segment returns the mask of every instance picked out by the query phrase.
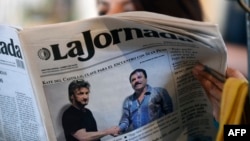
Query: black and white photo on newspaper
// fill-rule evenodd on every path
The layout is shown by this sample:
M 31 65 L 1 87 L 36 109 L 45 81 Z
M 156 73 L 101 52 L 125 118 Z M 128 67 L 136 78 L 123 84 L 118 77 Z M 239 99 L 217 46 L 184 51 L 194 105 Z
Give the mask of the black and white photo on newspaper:
M 109 129 L 118 130 L 113 134 L 102 136 L 101 140 L 119 141 L 154 140 L 186 140 L 190 141 L 199 139 L 209 141 L 215 140 L 216 132 L 210 104 L 203 89 L 190 72 L 196 63 L 200 62 L 223 74 L 226 67 L 226 49 L 217 27 L 211 24 L 181 19 L 144 12 L 135 12 L 128 14 L 124 13 L 113 16 L 106 16 L 80 21 L 24 29 L 20 34 L 25 49 L 33 53 L 27 54 L 29 64 L 35 66 L 41 78 L 44 92 L 39 93 L 39 97 L 45 97 L 46 101 L 42 106 L 48 108 L 50 117 L 57 140 L 63 141 L 79 129 L 88 129 L 92 131 Z M 81 117 L 86 119 L 92 125 L 77 122 L 82 120 Z M 76 119 L 69 115 L 79 115 Z M 153 17 L 150 21 L 149 17 Z

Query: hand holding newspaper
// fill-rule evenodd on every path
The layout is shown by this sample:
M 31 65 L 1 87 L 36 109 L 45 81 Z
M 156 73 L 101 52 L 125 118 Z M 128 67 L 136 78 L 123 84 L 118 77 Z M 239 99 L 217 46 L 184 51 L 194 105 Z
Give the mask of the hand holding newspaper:
M 72 106 L 71 99 L 68 88 L 71 83 L 76 80 L 84 80 L 90 84 L 88 104 L 85 108 L 91 112 L 96 123 L 97 129 L 112 132 L 118 128 L 120 134 L 106 135 L 101 140 L 118 141 L 132 140 L 130 141 L 143 140 L 161 141 L 170 140 L 193 140 L 197 139 L 210 140 L 215 140 L 217 130 L 213 123 L 213 118 L 210 104 L 203 89 L 190 72 L 196 63 L 200 62 L 220 73 L 224 74 L 226 67 L 226 49 L 217 26 L 212 24 L 171 17 L 163 15 L 145 12 L 129 12 L 110 16 L 104 16 L 86 20 L 25 28 L 18 32 L 20 44 L 24 58 L 24 62 L 27 67 L 27 76 L 31 81 L 24 84 L 32 86 L 32 91 L 29 95 L 33 100 L 33 110 L 39 112 L 32 115 L 39 118 L 33 121 L 41 124 L 37 133 L 37 140 L 66 140 L 66 124 L 62 120 L 65 110 Z M 142 85 L 146 88 L 142 96 L 138 94 Z M 0 88 L 0 99 L 6 96 Z M 2 62 L 0 68 L 5 68 Z M 144 71 L 132 72 L 139 69 Z M 18 98 L 13 94 L 12 99 Z M 0 55 L 2 61 L 3 51 Z M 5 86 L 8 84 L 0 83 Z M 71 124 L 76 122 L 72 120 Z

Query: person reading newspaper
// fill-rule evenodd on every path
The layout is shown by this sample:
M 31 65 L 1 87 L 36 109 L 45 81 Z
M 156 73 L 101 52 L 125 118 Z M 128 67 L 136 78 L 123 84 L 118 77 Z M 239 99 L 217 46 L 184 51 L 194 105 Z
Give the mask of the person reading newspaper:
M 176 17 L 191 19 L 192 20 L 203 21 L 203 13 L 201 5 L 198 0 L 186 1 L 178 1 L 172 0 L 168 1 L 160 0 L 158 1 L 146 0 L 97 0 L 99 15 L 108 15 L 113 14 L 130 11 L 146 11 L 159 13 Z M 194 73 L 196 77 L 201 83 L 204 88 L 207 92 L 210 99 L 212 103 L 214 111 L 213 112 L 216 120 L 218 121 L 220 99 L 223 88 L 223 82 L 221 82 L 206 72 L 202 71 L 201 63 L 194 68 Z M 243 59 L 246 58 L 244 51 L 235 47 L 228 46 L 229 59 L 227 72 L 226 76 L 228 77 L 245 78 L 247 72 L 246 66 L 240 66 L 236 63 L 235 58 L 244 58 L 240 60 L 241 64 L 246 64 L 246 60 Z M 205 76 L 199 74 L 205 73 Z M 238 68 L 237 70 L 232 68 Z M 211 80 L 208 78 L 213 78 Z
M 143 69 L 137 69 L 130 73 L 130 75 L 129 80 L 133 89 L 134 89 L 134 93 L 126 98 L 123 104 L 123 112 L 121 120 L 119 124 L 119 133 L 122 133 L 127 132 L 130 126 L 133 129 L 131 130 L 136 129 L 145 125 L 159 118 L 172 112 L 173 112 L 173 104 L 171 98 L 168 93 L 166 89 L 158 87 L 152 87 L 148 84 L 147 83 L 147 74 L 145 70 Z
M 91 118 L 97 121 L 99 129 L 103 130 L 107 129 L 111 125 L 119 122 L 123 100 L 133 92 L 128 92 L 131 88 L 125 78 L 121 76 L 126 74 L 128 70 L 133 70 L 138 67 L 151 71 L 155 79 L 151 79 L 150 84 L 162 87 L 167 89 L 173 100 L 174 108 L 172 113 L 150 123 L 141 128 L 117 137 L 106 136 L 111 140 L 116 141 L 126 137 L 126 140 L 181 140 L 214 139 L 216 133 L 216 129 L 213 125 L 213 116 L 211 110 L 211 106 L 201 86 L 191 73 L 191 69 L 198 60 L 224 75 L 226 67 L 226 50 L 221 37 L 215 25 L 192 21 L 184 19 L 179 19 L 158 14 L 145 12 L 133 12 L 109 16 L 105 16 L 90 20 L 51 25 L 32 28 L 19 31 L 19 39 L 24 49 L 25 55 L 28 59 L 23 60 L 27 65 L 27 79 L 18 81 L 22 87 L 27 87 L 34 88 L 34 92 L 30 93 L 30 97 L 35 99 L 33 103 L 39 107 L 33 106 L 36 112 L 30 119 L 25 117 L 21 127 L 25 126 L 23 134 L 19 136 L 15 130 L 3 135 L 8 137 L 7 140 L 12 140 L 12 133 L 15 133 L 15 138 L 21 138 L 25 136 L 23 140 L 27 139 L 37 133 L 35 136 L 39 136 L 44 140 L 65 140 L 62 125 L 57 121 L 62 119 L 61 115 L 66 103 L 69 103 L 67 94 L 61 95 L 67 91 L 69 81 L 80 79 L 87 79 L 98 88 L 93 89 L 93 100 L 89 106 L 96 114 Z M 72 106 L 76 105 L 80 112 L 86 111 L 86 104 L 88 104 L 88 98 L 82 99 L 73 93 L 68 97 L 80 103 L 71 102 Z M 99 131 L 86 131 L 86 126 L 67 133 L 72 136 L 85 138 Z M 27 122 L 34 117 L 41 117 L 37 120 L 43 123 L 34 125 L 41 130 L 33 131 Z M 24 92 L 21 88 L 21 91 L 13 91 L 13 101 L 16 96 L 22 104 L 25 97 Z M 6 90 L 12 83 L 16 81 L 16 74 L 11 83 L 6 83 L 6 80 L 12 79 L 7 76 L 7 71 L 1 71 L 4 78 Z M 4 50 L 9 47 L 9 42 L 12 46 L 12 35 L 2 42 Z M 8 94 L 2 100 L 3 108 L 14 102 L 5 101 L 10 98 Z M 30 102 L 21 109 L 24 115 L 28 109 L 32 110 Z M 18 108 L 23 106 L 17 102 L 18 106 L 14 105 L 12 109 L 5 109 L 13 113 L 18 113 L 14 108 Z M 138 31 L 136 34 L 142 36 L 127 36 L 131 40 L 126 40 L 125 35 L 132 35 L 132 29 Z M 17 61 L 15 54 L 11 54 L 11 58 L 14 65 Z M 9 124 L 9 115 L 5 114 L 5 119 L 4 124 Z M 27 80 L 35 80 L 29 85 L 20 82 L 25 82 Z M 1 55 L 2 60 L 7 60 L 6 54 Z M 19 119 L 15 118 L 10 121 L 14 123 Z M 99 134 L 95 136 L 97 140 L 101 137 Z M 13 129 L 9 125 L 6 129 Z M 68 120 L 68 122 L 74 122 L 74 120 Z M 95 140 L 93 137 L 87 140 Z M 40 140 L 34 138 L 31 140 Z M 9 62 L 7 67 L 10 68 Z M 25 135 L 29 132 L 29 136 Z M 28 128 L 30 131 L 26 132 Z
M 114 134 L 115 134 L 117 130 L 116 127 L 112 127 L 108 129 L 102 131 L 98 131 L 97 129 L 97 125 L 92 113 L 89 109 L 85 107 L 88 103 L 89 101 L 90 85 L 87 81 L 81 80 L 74 80 L 69 84 L 68 91 L 68 95 L 69 99 L 72 104 L 69 108 L 64 111 L 62 119 L 62 123 L 66 140 L 68 141 L 87 140 L 93 140 L 100 141 L 100 137 L 101 138 L 107 135 Z
M 203 21 L 203 12 L 202 7 L 199 1 L 200 0 L 187 0 L 189 1 L 183 0 L 178 1 L 174 0 L 156 0 L 158 1 L 150 0 L 97 0 L 97 4 L 99 15 L 107 15 L 131 11 L 145 11 L 158 13 L 176 17 L 189 19 L 199 21 Z M 247 75 L 247 59 L 246 48 L 241 47 L 241 46 L 230 44 L 227 43 L 228 53 L 228 63 L 229 67 L 234 68 L 238 70 L 245 76 Z M 242 63 L 237 63 L 240 61 Z

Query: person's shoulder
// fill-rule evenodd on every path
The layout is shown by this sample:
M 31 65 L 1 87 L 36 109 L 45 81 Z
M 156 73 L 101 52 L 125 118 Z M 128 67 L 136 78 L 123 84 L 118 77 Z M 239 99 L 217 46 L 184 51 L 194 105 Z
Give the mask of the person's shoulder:
M 73 112 L 77 109 L 75 108 L 71 105 L 72 106 L 70 106 L 63 112 L 63 116 L 67 115 L 71 115 L 73 113 L 75 113 Z
M 157 92 L 158 93 L 167 92 L 166 88 L 160 87 L 151 87 L 151 90 L 153 90 Z
M 62 120 L 65 121 L 69 119 L 71 119 L 74 114 L 75 113 L 71 111 L 74 111 L 74 107 L 72 105 L 70 106 L 63 112 L 62 116 Z
M 167 90 L 165 88 L 161 87 L 153 87 L 153 89 L 160 90 Z
M 85 115 L 92 115 L 93 117 L 93 114 L 91 110 L 85 107 L 85 113 L 84 111 Z
M 68 111 L 74 110 L 75 108 L 71 105 L 69 106 L 65 109 L 65 112 Z
M 90 109 L 86 108 L 85 107 L 86 112 L 88 112 L 92 113 Z
M 135 100 L 135 94 L 134 93 L 130 95 L 129 95 L 124 99 L 124 103 L 129 103 L 131 101 Z
M 127 100 L 133 100 L 135 96 L 135 93 L 132 94 L 127 96 L 126 99 Z

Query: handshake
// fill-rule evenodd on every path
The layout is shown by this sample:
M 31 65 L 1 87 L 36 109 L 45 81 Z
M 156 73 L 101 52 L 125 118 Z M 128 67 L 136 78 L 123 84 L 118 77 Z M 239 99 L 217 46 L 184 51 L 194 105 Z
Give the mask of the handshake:
M 118 126 L 114 126 L 112 127 L 104 130 L 104 131 L 106 135 L 110 135 L 115 137 L 119 135 L 120 133 L 120 127 Z

